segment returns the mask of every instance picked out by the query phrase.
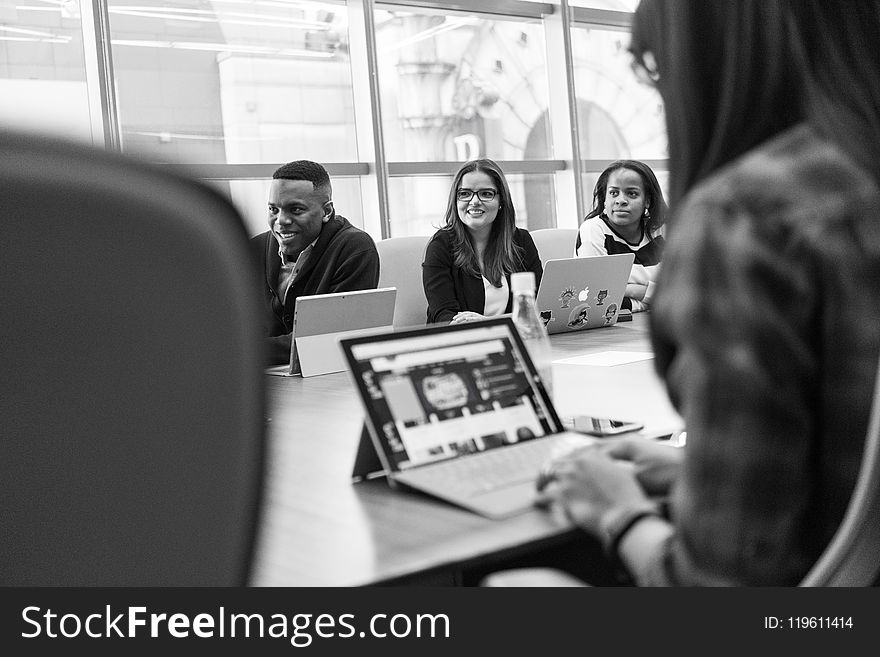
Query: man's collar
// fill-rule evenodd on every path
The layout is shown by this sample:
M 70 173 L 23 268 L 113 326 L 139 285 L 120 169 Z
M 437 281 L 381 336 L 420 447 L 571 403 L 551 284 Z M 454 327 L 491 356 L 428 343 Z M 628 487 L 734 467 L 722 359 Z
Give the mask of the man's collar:
M 314 247 L 320 236 L 319 233 L 319 237 L 314 240 L 302 250 L 295 260 L 291 262 L 287 262 L 284 255 L 279 244 L 278 253 L 281 260 L 282 267 L 287 266 L 291 266 L 295 264 L 297 259 L 305 253 Z

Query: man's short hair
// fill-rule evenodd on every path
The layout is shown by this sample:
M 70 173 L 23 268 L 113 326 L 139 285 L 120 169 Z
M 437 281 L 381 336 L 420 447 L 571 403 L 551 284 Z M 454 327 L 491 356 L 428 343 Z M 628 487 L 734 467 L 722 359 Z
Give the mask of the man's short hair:
M 303 180 L 312 182 L 314 189 L 326 188 L 329 196 L 332 190 L 330 178 L 327 172 L 323 166 L 315 162 L 307 160 L 298 160 L 284 164 L 275 171 L 273 175 L 273 179 Z

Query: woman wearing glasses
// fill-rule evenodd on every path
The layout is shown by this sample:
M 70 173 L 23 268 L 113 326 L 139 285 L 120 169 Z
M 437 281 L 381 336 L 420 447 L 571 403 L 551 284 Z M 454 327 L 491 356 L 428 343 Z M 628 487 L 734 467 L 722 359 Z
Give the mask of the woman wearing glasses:
M 698 0 L 642 0 L 633 21 L 632 51 L 645 78 L 655 82 L 664 100 L 669 134 L 672 214 L 664 262 L 650 320 L 656 367 L 687 426 L 687 445 L 681 450 L 627 438 L 549 464 L 541 485 L 575 523 L 599 537 L 639 584 L 780 586 L 797 584 L 821 554 L 841 522 L 856 481 L 869 420 L 880 341 L 880 53 L 880 4 L 875 0 L 750 0 L 733 3 Z M 661 517 L 648 494 L 669 494 L 670 518 Z M 634 468 L 620 468 L 614 459 L 633 461 Z
M 542 268 L 538 251 L 528 231 L 516 227 L 515 212 L 506 178 L 498 165 L 490 159 L 477 159 L 465 163 L 454 176 L 445 216 L 445 225 L 436 232 L 427 246 L 423 266 L 423 283 L 428 304 L 427 323 L 445 322 L 455 324 L 511 312 L 510 275 L 515 272 L 534 271 L 537 286 L 541 280 Z

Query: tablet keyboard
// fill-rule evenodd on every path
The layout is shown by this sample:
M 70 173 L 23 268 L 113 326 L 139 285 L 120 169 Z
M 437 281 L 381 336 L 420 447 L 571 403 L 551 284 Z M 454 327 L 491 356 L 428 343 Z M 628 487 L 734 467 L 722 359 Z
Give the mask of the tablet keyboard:
M 535 480 L 543 463 L 550 457 L 553 441 L 548 437 L 531 440 L 477 453 L 467 455 L 432 464 L 418 469 L 418 476 L 421 481 L 433 487 L 439 487 L 453 494 L 464 496 L 476 495 L 514 484 Z

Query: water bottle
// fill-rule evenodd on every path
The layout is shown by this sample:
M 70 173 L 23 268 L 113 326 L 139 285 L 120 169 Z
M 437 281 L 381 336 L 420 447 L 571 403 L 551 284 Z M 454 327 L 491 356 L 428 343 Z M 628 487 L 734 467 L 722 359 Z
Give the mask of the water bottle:
M 513 297 L 512 318 L 548 393 L 552 395 L 552 349 L 549 336 L 544 323 L 538 312 L 535 301 L 535 276 L 532 271 L 512 273 L 511 278 L 511 289 Z

